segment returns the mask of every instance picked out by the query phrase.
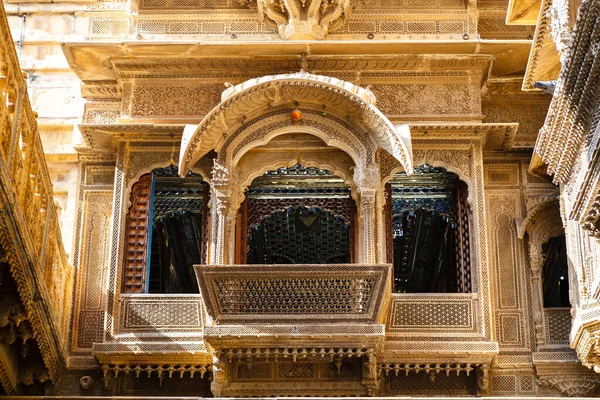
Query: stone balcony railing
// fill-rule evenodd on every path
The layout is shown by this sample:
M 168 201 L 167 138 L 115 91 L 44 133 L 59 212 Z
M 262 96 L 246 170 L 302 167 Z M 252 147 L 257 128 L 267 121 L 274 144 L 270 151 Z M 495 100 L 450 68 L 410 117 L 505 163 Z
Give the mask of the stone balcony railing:
M 0 62 L 0 247 L 1 261 L 9 265 L 11 274 L 16 282 L 20 298 L 40 349 L 51 380 L 55 378 L 66 353 L 72 294 L 73 269 L 69 262 L 63 246 L 58 217 L 53 198 L 53 192 L 36 121 L 37 114 L 32 111 L 27 91 L 26 81 L 21 71 L 3 7 L 0 5 Z
M 195 267 L 202 295 L 209 315 L 217 325 L 238 324 L 325 324 L 349 322 L 367 324 L 374 324 L 382 321 L 383 305 L 390 293 L 391 265 L 333 264 L 317 265 L 212 265 Z

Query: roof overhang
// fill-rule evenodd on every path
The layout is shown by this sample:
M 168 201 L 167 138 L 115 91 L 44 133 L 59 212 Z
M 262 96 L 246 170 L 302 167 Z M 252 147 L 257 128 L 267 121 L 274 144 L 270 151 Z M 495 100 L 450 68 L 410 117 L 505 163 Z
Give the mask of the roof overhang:
M 537 20 L 542 1 L 540 0 L 509 0 L 506 21 L 507 25 L 536 25 Z

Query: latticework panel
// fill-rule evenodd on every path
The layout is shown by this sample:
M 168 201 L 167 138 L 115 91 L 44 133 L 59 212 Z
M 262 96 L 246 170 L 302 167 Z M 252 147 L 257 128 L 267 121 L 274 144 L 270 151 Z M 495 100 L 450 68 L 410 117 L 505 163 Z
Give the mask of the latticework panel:
M 476 297 L 469 295 L 462 297 L 452 296 L 410 295 L 394 295 L 388 329 L 390 333 L 398 331 L 421 331 L 446 332 L 450 331 L 457 332 L 473 332 L 477 330 L 475 313 L 476 307 Z
M 261 362 L 257 363 L 250 364 L 244 363 L 237 363 L 235 370 L 236 375 L 234 380 L 236 379 L 241 381 L 246 380 L 272 380 L 274 376 L 274 364 L 269 362 Z
M 446 9 L 466 9 L 466 5 L 464 0 L 370 0 L 359 9 L 364 10 L 377 10 L 382 8 L 403 9 L 431 9 L 435 10 Z
M 505 14 L 501 14 L 495 15 L 484 15 L 479 18 L 478 25 L 478 31 L 482 38 L 487 39 L 532 39 L 535 30 L 535 26 L 519 25 L 506 25 L 505 18 Z
M 277 362 L 273 361 L 269 362 L 257 362 L 251 363 L 235 361 L 233 365 L 233 372 L 232 381 L 308 381 L 321 380 L 325 381 L 338 380 L 360 381 L 362 377 L 361 361 L 358 359 L 350 359 L 340 363 L 330 362 L 311 362 L 301 361 L 295 362 L 287 361 Z
M 361 279 L 334 277 L 330 278 L 320 277 L 312 279 L 245 279 L 232 280 L 227 278 L 214 281 L 220 306 L 223 313 L 266 313 L 275 312 L 280 313 L 300 311 L 306 314 L 322 314 L 335 313 L 344 314 L 358 312 L 366 312 L 364 306 L 372 301 L 373 291 L 376 284 L 376 278 L 365 278 Z
M 391 265 L 342 264 L 305 265 L 242 265 L 228 266 L 209 265 L 195 268 L 207 311 L 217 323 L 260 324 L 270 321 L 285 323 L 292 321 L 326 321 L 331 324 L 335 321 L 374 322 L 380 311 L 380 305 L 387 288 L 388 280 L 391 269 Z
M 546 341 L 548 345 L 556 345 L 569 346 L 569 338 L 571 327 L 571 317 L 570 308 L 561 309 L 555 308 L 553 309 L 544 309 Z
M 120 332 L 143 332 L 149 334 L 156 334 L 160 332 L 181 331 L 190 331 L 197 332 L 202 329 L 201 304 L 201 298 L 197 295 L 192 295 L 177 297 L 168 297 L 162 296 L 150 297 L 146 296 L 142 297 L 132 296 L 123 296 L 120 306 L 120 313 L 121 319 L 120 328 Z
M 96 36 L 119 36 L 124 35 L 128 33 L 128 21 L 124 18 L 90 18 L 89 34 Z
M 442 19 L 433 17 L 417 19 L 413 16 L 409 18 L 388 18 L 384 15 L 373 18 L 365 18 L 364 16 L 351 18 L 340 28 L 332 32 L 332 35 L 347 34 L 369 34 L 367 33 L 380 34 L 415 35 L 456 35 L 457 39 L 465 33 L 475 33 L 475 27 L 469 21 L 466 15 L 457 14 L 450 19 Z
M 299 207 L 301 206 L 309 208 L 315 207 L 329 212 L 344 219 L 348 224 L 351 219 L 351 205 L 354 200 L 350 198 L 333 197 L 329 198 L 310 197 L 309 193 L 307 197 L 299 198 L 282 198 L 278 199 L 250 198 L 248 204 L 248 228 L 249 230 L 255 226 L 266 216 L 278 211 L 283 211 L 290 207 Z M 332 194 L 349 194 L 348 189 L 331 188 Z
M 250 17 L 246 17 L 223 19 L 156 19 L 147 17 L 139 19 L 137 27 L 137 33 L 144 35 L 145 34 L 241 34 L 266 33 L 274 33 L 273 29 L 268 27 L 256 18 Z
M 247 262 L 252 264 L 290 263 L 307 264 L 321 264 L 349 262 L 350 250 L 350 228 L 347 222 L 332 213 L 315 208 L 302 207 L 290 208 L 285 211 L 277 211 L 266 217 L 260 223 L 249 230 L 248 239 L 248 253 Z M 303 201 L 305 199 L 294 199 Z
M 167 9 L 202 9 L 225 10 L 240 9 L 244 8 L 238 0 L 142 0 L 140 3 L 140 10 Z
M 493 393 L 507 393 L 512 394 L 516 392 L 516 385 L 517 383 L 516 376 L 512 375 L 503 375 L 499 376 L 493 376 L 491 382 L 491 389 Z
M 508 396 L 515 396 L 522 395 L 524 396 L 541 395 L 544 386 L 539 386 L 531 372 L 527 372 L 523 371 L 522 373 L 512 374 L 500 374 L 492 373 L 491 383 L 490 387 L 492 396 L 497 396 L 501 395 Z
M 311 363 L 292 363 L 288 362 L 286 363 L 279 363 L 278 368 L 278 377 L 281 379 L 299 380 L 306 379 L 313 379 L 316 377 L 315 370 L 315 364 Z
M 447 375 L 443 374 L 431 375 L 424 372 L 419 373 L 399 374 L 390 374 L 386 380 L 386 388 L 387 394 L 394 395 L 421 395 L 432 396 L 436 395 L 449 396 L 454 396 L 475 395 L 476 379 L 474 372 L 467 376 L 464 372 L 458 375 L 454 374 Z
M 198 373 L 193 379 L 188 376 L 180 378 L 177 374 L 170 378 L 165 371 L 161 380 L 158 376 L 148 377 L 144 375 L 137 377 L 135 373 L 124 374 L 120 374 L 118 380 L 117 391 L 118 395 L 135 396 L 193 396 L 212 397 L 210 390 L 209 374 L 205 374 L 204 378 L 200 378 Z
M 126 238 L 125 261 L 123 276 L 123 284 L 122 289 L 124 293 L 143 293 L 145 290 L 145 282 L 147 258 L 149 221 L 150 215 L 150 207 L 152 184 L 152 178 L 151 174 L 145 174 L 140 179 L 132 188 L 130 198 L 131 206 L 128 213 L 126 221 Z

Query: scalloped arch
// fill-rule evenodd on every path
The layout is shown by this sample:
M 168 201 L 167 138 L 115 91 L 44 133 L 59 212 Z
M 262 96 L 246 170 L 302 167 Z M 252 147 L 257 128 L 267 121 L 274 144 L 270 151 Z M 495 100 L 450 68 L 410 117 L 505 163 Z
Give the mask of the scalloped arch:
M 324 106 L 340 115 L 346 115 L 349 123 L 360 128 L 369 139 L 379 147 L 387 151 L 401 163 L 407 173 L 412 173 L 412 157 L 409 127 L 405 125 L 395 126 L 375 105 L 375 96 L 371 91 L 348 82 L 331 77 L 300 72 L 300 73 L 266 76 L 249 80 L 235 86 L 231 86 L 223 92 L 220 103 L 206 115 L 199 125 L 187 125 L 184 131 L 181 143 L 179 165 L 180 174 L 185 174 L 200 158 L 211 150 L 219 148 L 229 135 L 244 124 L 248 116 L 255 117 L 272 112 L 273 108 L 281 105 L 301 103 Z M 326 118 L 329 112 L 324 111 L 322 116 Z

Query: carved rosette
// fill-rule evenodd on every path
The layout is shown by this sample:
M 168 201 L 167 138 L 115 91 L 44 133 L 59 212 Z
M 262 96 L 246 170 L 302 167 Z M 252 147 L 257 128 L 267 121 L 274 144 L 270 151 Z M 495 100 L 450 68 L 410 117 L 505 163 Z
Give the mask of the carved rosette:
M 324 39 L 329 31 L 338 28 L 343 24 L 351 9 L 351 0 L 240 0 L 241 5 L 256 5 L 259 13 L 267 25 L 277 28 L 282 39 L 293 39 L 297 40 L 312 39 Z

